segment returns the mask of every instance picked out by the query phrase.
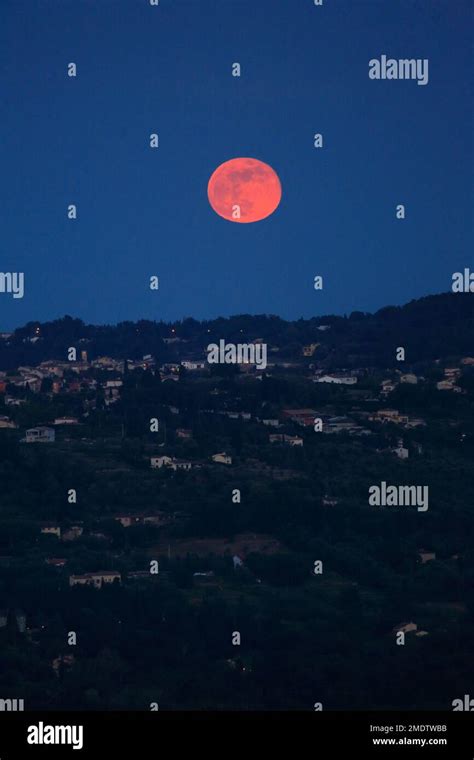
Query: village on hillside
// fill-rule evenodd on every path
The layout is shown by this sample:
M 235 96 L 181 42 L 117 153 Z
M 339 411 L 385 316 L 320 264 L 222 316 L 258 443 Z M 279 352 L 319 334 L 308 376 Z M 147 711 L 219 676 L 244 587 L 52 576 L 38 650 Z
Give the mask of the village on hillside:
M 460 654 L 444 689 L 432 696 L 434 706 L 444 706 L 462 667 L 466 672 L 462 631 L 472 628 L 474 574 L 472 496 L 474 356 L 464 352 L 429 359 L 357 364 L 353 358 L 340 366 L 328 347 L 332 324 L 320 324 L 310 342 L 271 342 L 252 335 L 247 344 L 267 348 L 265 369 L 251 362 L 210 364 L 206 346 L 180 336 L 177 325 L 145 354 L 124 359 L 123 352 L 98 353 L 90 338 L 78 336 L 55 358 L 40 356 L 44 328 L 38 324 L 19 334 L 0 334 L 0 363 L 12 345 L 40 359 L 0 369 L 0 638 L 29 665 L 20 669 L 21 695 L 30 705 L 140 709 L 154 698 L 168 708 L 227 706 L 311 709 L 312 699 L 343 710 L 348 694 L 362 710 L 381 703 L 378 680 L 362 690 L 346 659 L 349 655 L 356 669 L 375 657 L 393 684 L 385 700 L 390 708 L 426 706 L 423 674 L 452 635 L 458 636 Z M 372 488 L 429 489 L 429 507 L 373 505 L 368 497 Z M 409 696 L 393 675 L 394 657 L 418 672 L 418 685 Z M 183 697 L 183 685 L 191 672 L 201 674 Z M 336 687 L 327 658 L 334 657 L 340 684 Z M 93 688 L 87 678 L 91 667 L 102 674 Z M 261 692 L 261 680 L 272 684 L 271 697 Z M 198 687 L 204 671 L 212 687 Z M 314 655 L 314 637 L 320 642 L 320 653 Z M 291 654 L 284 641 L 291 630 Z M 403 634 L 404 648 L 395 642 Z

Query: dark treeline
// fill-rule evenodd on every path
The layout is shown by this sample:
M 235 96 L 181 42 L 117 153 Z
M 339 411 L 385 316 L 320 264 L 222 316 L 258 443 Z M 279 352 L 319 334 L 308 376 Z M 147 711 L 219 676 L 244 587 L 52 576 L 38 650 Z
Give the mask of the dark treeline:
M 279 358 L 300 355 L 301 345 L 317 340 L 321 344 L 317 359 L 326 360 L 328 366 L 393 366 L 394 360 L 393 345 L 401 345 L 418 361 L 430 360 L 444 356 L 465 354 L 472 350 L 474 326 L 474 301 L 471 295 L 446 293 L 415 300 L 403 306 L 388 306 L 373 314 L 354 312 L 347 316 L 323 316 L 289 322 L 272 315 L 242 315 L 205 321 L 188 318 L 173 323 L 142 320 L 137 322 L 123 322 L 115 326 L 93 326 L 68 316 L 45 324 L 32 322 L 16 330 L 8 341 L 0 341 L 0 370 L 13 369 L 22 364 L 33 365 L 47 359 L 64 357 L 70 345 L 86 349 L 90 358 L 102 355 L 134 359 L 150 353 L 159 361 L 173 360 L 176 355 L 176 344 L 166 345 L 162 339 L 176 337 L 187 342 L 186 350 L 202 352 L 208 343 L 222 339 L 236 343 L 261 338 L 270 345 L 280 346 Z M 318 331 L 320 325 L 330 325 L 330 330 Z M 31 343 L 30 338 L 40 338 Z

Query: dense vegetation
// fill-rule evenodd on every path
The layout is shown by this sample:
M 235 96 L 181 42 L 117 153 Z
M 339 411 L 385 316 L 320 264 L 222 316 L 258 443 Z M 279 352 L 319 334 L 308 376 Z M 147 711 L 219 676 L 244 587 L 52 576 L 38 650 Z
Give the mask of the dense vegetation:
M 8 619 L 0 630 L 0 697 L 25 698 L 26 708 L 147 710 L 154 701 L 163 709 L 311 709 L 317 701 L 326 709 L 450 709 L 452 701 L 470 691 L 474 682 L 474 502 L 473 463 L 474 381 L 468 365 L 457 380 L 462 393 L 436 390 L 444 367 L 473 352 L 473 311 L 470 297 L 438 296 L 375 314 L 286 323 L 275 317 L 239 317 L 202 324 L 188 319 L 176 326 L 146 323 L 98 329 L 67 318 L 48 325 L 29 325 L 0 346 L 0 366 L 14 374 L 17 365 L 65 356 L 66 348 L 86 340 L 89 354 L 133 358 L 152 353 L 158 363 L 179 357 L 179 345 L 162 343 L 172 330 L 189 340 L 185 351 L 217 338 L 262 337 L 289 357 L 301 357 L 301 346 L 318 338 L 322 350 L 299 370 L 275 372 L 260 379 L 239 375 L 182 373 L 179 382 L 163 382 L 155 369 L 126 370 L 119 400 L 107 407 L 101 382 L 117 373 L 90 369 L 99 386 L 53 393 L 47 378 L 37 394 L 8 385 L 8 393 L 26 400 L 20 407 L 6 407 L 0 394 L 0 415 L 9 415 L 20 427 L 0 432 L 0 606 Z M 360 416 L 368 433 L 324 435 L 288 422 L 281 429 L 304 439 L 302 448 L 271 444 L 263 418 L 279 416 L 283 408 L 309 407 L 322 415 Z M 396 484 L 429 485 L 430 510 L 370 507 L 367 488 L 383 480 Z M 399 384 L 387 398 L 380 398 L 380 382 L 394 366 L 392 346 L 405 345 L 411 369 L 424 378 L 416 384 Z M 55 444 L 27 445 L 20 441 L 25 429 L 63 415 L 77 416 L 82 424 L 58 430 Z M 324 367 L 359 367 L 357 389 L 313 383 L 306 373 L 311 362 Z M 107 569 L 119 572 L 123 581 L 102 589 L 69 587 L 69 575 Z M 411 429 L 368 421 L 368 415 L 383 406 L 425 419 L 426 425 Z M 149 457 L 163 453 L 201 465 L 188 472 L 152 471 Z M 147 523 L 125 528 L 115 519 L 119 514 L 167 514 L 171 520 L 161 528 Z M 83 534 L 72 542 L 39 532 L 43 520 L 67 527 L 82 522 Z M 392 628 L 410 620 L 429 635 L 407 634 L 404 646 L 397 646 Z M 401 435 L 411 455 L 403 462 L 390 451 Z M 232 466 L 212 464 L 211 456 L 221 450 L 232 455 Z M 159 575 L 134 578 L 132 572 L 148 570 L 151 560 L 159 560 Z M 227 417 L 233 409 L 252 413 L 249 421 Z M 150 433 L 148 422 L 154 415 L 160 419 L 160 433 Z M 423 549 L 437 556 L 423 564 L 418 553 Z M 53 661 L 72 654 L 74 658 L 53 669 Z M 26 632 L 17 624 L 20 609 L 26 616 Z M 77 490 L 77 504 L 66 498 L 70 488 Z M 39 329 L 42 341 L 23 342 Z M 178 437 L 180 427 L 192 432 L 189 440 Z M 65 566 L 47 564 L 50 558 L 64 558 Z M 240 647 L 232 644 L 233 632 L 241 633 Z M 76 632 L 77 645 L 67 644 L 70 631 Z M 323 573 L 314 574 L 314 562 L 322 561 Z M 317 324 L 331 324 L 331 330 L 316 332 Z M 233 555 L 243 558 L 242 566 L 234 567 Z M 240 503 L 232 499 L 235 488 L 240 490 Z

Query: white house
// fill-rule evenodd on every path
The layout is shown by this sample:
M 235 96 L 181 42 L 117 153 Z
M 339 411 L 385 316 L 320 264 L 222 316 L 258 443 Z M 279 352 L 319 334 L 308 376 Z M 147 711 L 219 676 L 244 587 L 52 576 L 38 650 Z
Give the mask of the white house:
M 22 441 L 27 443 L 44 442 L 55 442 L 55 431 L 53 428 L 45 427 L 36 427 L 38 428 L 33 428 L 26 431 L 26 437 Z
M 392 392 L 396 388 L 398 383 L 395 381 L 390 379 L 386 379 L 382 381 L 381 386 L 381 393 L 385 395 L 387 395 Z
M 185 360 L 180 363 L 186 369 L 192 371 L 197 371 L 206 369 L 206 362 L 202 361 L 197 361 Z
M 279 420 L 274 418 L 266 418 L 268 419 L 263 419 L 261 420 L 264 425 L 267 426 L 275 427 L 279 427 Z
M 408 459 L 409 455 L 409 450 L 405 447 L 404 447 L 402 442 L 399 442 L 396 448 L 392 449 L 392 451 L 398 458 L 403 460 Z
M 42 534 L 56 535 L 57 539 L 61 537 L 61 529 L 59 525 L 50 523 L 45 523 L 41 526 L 40 530 Z
M 26 399 L 21 399 L 9 396 L 5 396 L 5 406 L 20 406 L 26 403 Z
M 342 384 L 349 385 L 353 385 L 357 383 L 357 377 L 346 375 L 337 375 L 335 374 L 331 375 L 323 375 L 315 380 L 315 382 L 322 383 Z
M 217 463 L 223 463 L 221 464 L 231 465 L 232 463 L 232 458 L 224 452 L 220 453 L 218 453 L 212 456 L 212 460 Z
M 436 383 L 436 386 L 438 390 L 455 390 L 454 380 L 450 379 L 446 379 Z

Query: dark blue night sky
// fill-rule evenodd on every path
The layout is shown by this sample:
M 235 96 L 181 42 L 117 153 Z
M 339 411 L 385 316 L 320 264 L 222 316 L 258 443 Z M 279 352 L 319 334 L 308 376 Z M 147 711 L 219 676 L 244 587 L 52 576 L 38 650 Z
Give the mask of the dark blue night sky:
M 271 313 L 290 318 L 377 308 L 450 289 L 452 273 L 472 264 L 472 4 L 467 0 L 325 0 L 321 8 L 309 0 L 160 0 L 159 7 L 151 7 L 148 0 L 2 0 L 0 40 L 2 105 L 1 148 L 2 180 L 0 271 L 25 273 L 25 297 L 19 300 L 0 293 L 0 331 L 34 320 L 48 320 L 69 314 L 94 323 L 112 323 L 128 319 L 208 318 L 240 313 Z M 236 156 L 251 156 L 269 163 L 280 175 L 284 198 L 275 214 L 257 224 L 233 224 L 214 214 L 205 193 L 209 176 L 220 163 Z M 367 62 L 384 54 L 394 58 L 429 58 L 429 84 L 419 87 L 416 81 L 371 81 Z M 149 276 L 157 274 L 161 282 L 158 293 L 148 289 Z M 67 220 L 67 205 L 77 203 L 78 220 Z M 149 149 L 149 134 L 159 133 L 160 149 Z M 394 218 L 398 203 L 406 204 L 406 220 Z M 313 290 L 314 275 L 324 276 L 324 291 Z M 312 147 L 316 131 L 324 135 L 324 149 Z M 77 78 L 67 77 L 67 63 L 77 63 Z M 241 63 L 242 77 L 231 77 L 232 62 Z

